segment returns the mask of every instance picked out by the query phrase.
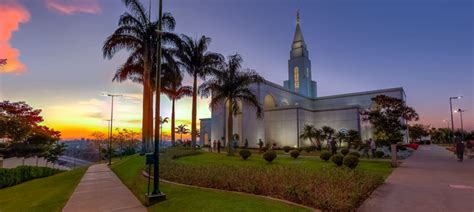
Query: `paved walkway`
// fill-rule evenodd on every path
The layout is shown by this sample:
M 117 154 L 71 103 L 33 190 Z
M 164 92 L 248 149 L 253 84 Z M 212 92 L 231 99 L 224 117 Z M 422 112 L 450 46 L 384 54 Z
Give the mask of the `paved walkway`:
M 91 212 L 122 211 L 138 212 L 147 211 L 146 209 L 133 194 L 108 167 L 106 164 L 99 164 L 89 167 L 89 168 L 76 188 L 74 192 L 64 208 L 63 209 L 64 212 Z
M 474 212 L 474 159 L 465 159 L 462 163 L 457 161 L 455 155 L 442 147 L 434 145 L 419 146 L 421 147 L 388 177 L 385 184 L 377 189 L 371 196 L 359 209 L 359 211 L 381 211 L 388 212 L 392 211 L 396 212 L 427 211 L 433 212 L 440 211 Z

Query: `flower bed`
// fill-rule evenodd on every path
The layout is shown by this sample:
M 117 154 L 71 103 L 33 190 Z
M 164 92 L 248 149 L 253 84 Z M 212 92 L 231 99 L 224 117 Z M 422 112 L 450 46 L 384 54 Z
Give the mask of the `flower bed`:
M 368 173 L 358 170 L 351 170 L 347 168 L 339 167 L 332 167 L 324 168 L 318 171 L 302 168 L 275 166 L 270 165 L 262 166 L 245 166 L 206 164 L 194 165 L 192 166 L 179 163 L 173 160 L 163 160 L 160 172 L 161 177 L 166 180 L 185 184 L 224 190 L 243 192 L 273 197 L 283 199 L 315 208 L 327 210 L 355 210 L 364 199 L 367 198 L 374 189 L 383 183 L 383 177 L 378 175 Z

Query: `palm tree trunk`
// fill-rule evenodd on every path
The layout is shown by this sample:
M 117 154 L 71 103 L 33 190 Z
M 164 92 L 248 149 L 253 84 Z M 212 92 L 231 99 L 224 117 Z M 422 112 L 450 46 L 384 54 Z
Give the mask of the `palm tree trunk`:
M 175 146 L 175 101 L 176 101 L 173 97 L 172 102 L 172 106 L 171 123 L 171 136 L 172 146 Z
M 143 87 L 143 95 L 142 116 L 142 148 L 141 153 L 144 154 L 148 152 L 149 148 L 149 116 L 149 108 L 150 86 L 149 82 L 150 74 L 150 69 L 148 59 L 148 57 L 144 57 L 144 66 Z
M 193 148 L 196 144 L 196 129 L 197 103 L 197 75 L 198 74 L 194 73 L 193 86 L 193 90 L 192 109 L 192 127 L 191 132 L 192 144 Z
M 227 137 L 228 151 L 229 155 L 232 155 L 231 149 L 232 141 L 231 142 L 233 131 L 233 118 L 232 103 L 232 99 L 230 99 L 228 100 L 229 104 L 228 113 L 228 117 L 227 122 L 228 120 L 227 126 L 228 124 Z

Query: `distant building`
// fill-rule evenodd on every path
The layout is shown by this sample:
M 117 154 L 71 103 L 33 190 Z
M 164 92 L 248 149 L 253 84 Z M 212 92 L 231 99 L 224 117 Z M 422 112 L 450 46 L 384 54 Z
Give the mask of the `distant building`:
M 255 109 L 246 105 L 241 105 L 241 109 L 234 119 L 233 132 L 239 135 L 239 142 L 241 146 L 247 138 L 250 147 L 256 147 L 260 138 L 267 144 L 274 143 L 280 146 L 310 146 L 310 141 L 299 139 L 299 135 L 305 124 L 310 124 L 318 128 L 329 126 L 337 130 L 347 130 L 351 129 L 359 131 L 363 140 L 372 137 L 372 127 L 368 123 L 361 121 L 360 110 L 371 108 L 372 104 L 372 98 L 378 95 L 385 95 L 405 100 L 406 98 L 403 88 L 393 88 L 321 97 L 317 97 L 317 83 L 312 80 L 311 62 L 309 58 L 309 52 L 303 37 L 298 13 L 296 28 L 288 62 L 288 80 L 284 81 L 284 87 L 268 81 L 250 86 L 256 94 L 264 110 L 264 116 L 260 120 L 256 116 Z M 222 104 L 212 109 L 212 117 L 208 119 L 201 119 L 201 144 L 206 144 L 210 140 L 223 140 L 226 134 L 226 122 L 227 118 L 226 108 Z

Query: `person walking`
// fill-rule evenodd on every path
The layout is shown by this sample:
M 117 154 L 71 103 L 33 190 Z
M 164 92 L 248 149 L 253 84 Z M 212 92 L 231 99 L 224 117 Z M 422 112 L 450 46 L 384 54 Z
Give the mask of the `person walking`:
M 245 139 L 244 148 L 245 149 L 249 148 L 248 147 L 248 139 Z
M 221 144 L 220 139 L 217 143 L 217 152 L 220 153 L 221 148 Z
M 259 153 L 262 153 L 263 151 L 263 149 L 262 148 L 264 143 L 263 142 L 260 138 L 258 143 L 259 149 Z
M 209 147 L 209 152 L 212 152 L 212 143 L 210 139 L 209 138 L 209 143 L 208 141 Z
M 463 160 L 465 148 L 465 144 L 461 141 L 459 140 L 456 144 L 456 152 L 458 159 L 459 162 L 462 162 Z
M 371 152 L 372 154 L 372 158 L 375 158 L 376 146 L 376 145 L 375 141 L 371 138 L 369 138 Z

